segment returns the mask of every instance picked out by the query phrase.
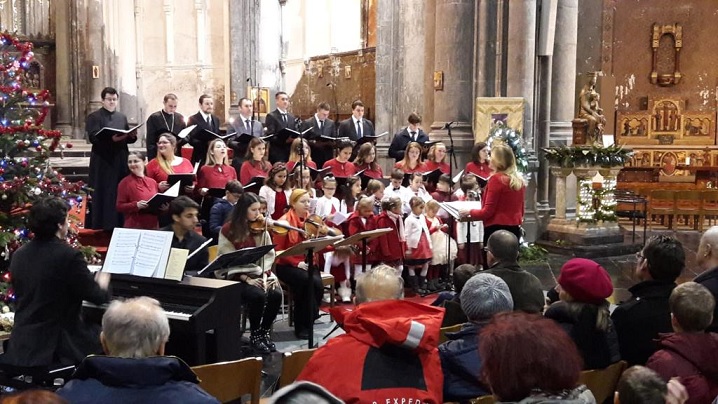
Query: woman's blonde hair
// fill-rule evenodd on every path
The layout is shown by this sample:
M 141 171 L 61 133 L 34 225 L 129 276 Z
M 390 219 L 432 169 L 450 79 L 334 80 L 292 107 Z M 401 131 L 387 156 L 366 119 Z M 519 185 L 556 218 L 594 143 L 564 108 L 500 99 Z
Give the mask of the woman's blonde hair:
M 298 188 L 292 191 L 289 198 L 289 203 L 291 207 L 302 197 L 308 194 L 308 192 L 306 189 Z
M 220 165 L 228 165 L 228 156 L 229 155 L 225 154 L 221 162 L 216 162 L 213 152 L 214 148 L 216 144 L 221 142 L 223 145 L 224 143 L 226 148 L 228 146 L 220 139 L 213 139 L 209 144 L 206 156 L 206 165 L 211 166 L 219 164 Z
M 437 148 L 442 147 L 446 149 L 446 145 L 442 142 L 438 142 L 430 147 L 430 148 L 427 155 L 427 159 L 430 161 L 436 162 L 436 157 L 435 153 Z M 443 160 L 438 163 L 442 163 L 445 162 L 446 158 L 448 158 L 444 154 Z
M 305 164 L 306 163 L 312 162 L 311 153 L 311 149 L 308 144 L 307 141 L 300 138 L 295 138 L 291 144 L 289 157 L 288 162 L 299 162 L 300 160 L 299 148 L 302 146 L 302 139 L 306 145 L 308 150 L 304 157 Z
M 169 160 L 165 159 L 163 155 L 158 152 L 156 156 L 156 159 L 160 167 L 165 173 L 170 174 L 174 174 L 174 170 L 172 164 L 173 160 Z M 158 141 L 163 138 L 168 140 L 172 146 L 173 155 L 172 159 L 174 159 L 174 155 L 177 143 L 175 136 L 169 133 L 164 133 L 158 136 Z
M 419 155 L 417 161 L 417 167 L 422 164 L 423 160 L 422 159 L 422 149 L 421 145 L 417 142 L 410 142 L 407 146 L 405 150 L 404 158 L 401 162 L 401 168 L 404 169 L 409 168 L 409 151 L 413 148 L 417 148 L 419 151 Z
M 507 144 L 500 143 L 492 146 L 491 151 L 491 159 L 497 172 L 501 172 L 509 177 L 509 182 L 510 188 L 516 191 L 520 190 L 525 185 L 524 180 L 520 173 L 518 171 L 515 157 L 512 149 Z

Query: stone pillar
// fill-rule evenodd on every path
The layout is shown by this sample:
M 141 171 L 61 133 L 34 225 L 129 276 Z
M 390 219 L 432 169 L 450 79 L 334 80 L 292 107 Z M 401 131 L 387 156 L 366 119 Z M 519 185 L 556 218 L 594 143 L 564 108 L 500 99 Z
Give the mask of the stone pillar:
M 563 169 L 559 167 L 551 167 L 550 174 L 555 177 L 555 187 L 556 191 L 555 202 L 556 210 L 555 219 L 563 222 L 566 218 L 566 176 L 571 173 L 571 169 Z
M 443 72 L 443 89 L 434 93 L 434 121 L 431 125 L 431 138 L 449 143 L 447 136 L 447 130 L 443 129 L 446 123 L 455 122 L 452 131 L 459 171 L 469 159 L 468 154 L 474 141 L 471 122 L 473 114 L 473 82 L 474 22 L 476 2 L 472 0 L 436 0 L 436 16 L 435 55 L 434 70 Z
M 85 116 L 101 106 L 101 92 L 103 88 L 109 85 L 110 75 L 110 66 L 106 65 L 105 51 L 106 47 L 105 37 L 104 33 L 103 4 L 103 0 L 86 0 L 86 12 L 85 53 L 86 57 L 84 62 L 80 69 L 80 73 L 84 80 L 89 80 L 86 109 L 85 110 Z M 94 65 L 99 67 L 99 78 L 93 78 L 92 74 Z M 82 124 L 84 127 L 84 117 L 80 117 Z
M 70 10 L 70 0 L 60 0 L 51 3 L 56 22 L 55 26 L 56 62 L 55 70 L 56 72 L 56 90 L 54 96 L 57 115 L 56 129 L 60 130 L 65 136 L 73 137 L 72 103 L 71 88 L 70 84 L 72 80 L 71 58 L 72 50 L 70 26 L 72 20 Z
M 394 118 L 397 114 L 395 110 L 397 104 L 398 84 L 397 70 L 394 63 L 403 63 L 403 58 L 397 43 L 400 39 L 398 34 L 399 30 L 394 28 L 398 23 L 398 0 L 384 0 L 381 7 L 376 7 L 377 41 L 376 49 L 375 72 L 376 81 L 375 90 L 375 128 L 386 128 L 392 136 L 385 136 L 389 139 L 379 139 L 377 146 L 377 157 L 385 173 L 393 167 L 393 159 L 388 158 L 388 147 L 393 135 L 392 126 Z
M 524 139 L 534 145 L 533 132 L 533 108 L 535 77 L 534 73 L 536 56 L 535 57 L 535 48 L 537 7 L 536 0 L 510 0 L 509 5 L 509 22 L 508 45 L 507 74 L 507 97 L 523 97 L 525 101 L 523 132 Z
M 576 58 L 578 30 L 578 0 L 559 0 L 558 5 L 551 80 L 552 84 L 551 105 L 551 122 L 569 122 L 574 118 L 575 108 Z
M 258 32 L 256 21 L 259 17 L 260 10 L 256 1 L 229 1 L 229 26 L 230 46 L 230 70 L 229 75 L 230 93 L 229 108 L 230 116 L 236 115 L 238 100 L 246 95 L 246 89 L 249 84 L 248 77 L 251 83 L 256 85 L 256 78 L 253 69 L 257 62 L 256 48 Z

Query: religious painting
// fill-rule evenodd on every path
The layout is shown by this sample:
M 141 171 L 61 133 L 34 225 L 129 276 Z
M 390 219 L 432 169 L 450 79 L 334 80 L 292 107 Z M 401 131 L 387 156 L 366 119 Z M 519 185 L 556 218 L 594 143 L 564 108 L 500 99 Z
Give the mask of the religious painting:
M 616 136 L 619 144 L 647 144 L 658 143 L 649 139 L 649 117 L 644 113 L 626 113 L 618 112 Z
M 682 144 L 688 144 L 711 145 L 715 144 L 716 130 L 715 114 L 713 113 L 685 112 L 682 117 L 682 131 L 681 140 L 677 143 Z
M 264 117 L 269 111 L 270 105 L 269 92 L 269 88 L 265 87 L 247 87 L 247 98 L 253 101 L 253 111 L 256 115 L 258 112 L 260 117 Z
M 434 85 L 434 89 L 438 91 L 439 90 L 443 90 L 444 86 L 444 75 L 443 71 L 435 71 L 434 74 L 433 79 Z
M 491 129 L 497 125 L 501 124 L 518 131 L 523 131 L 524 98 L 518 97 L 477 97 L 475 102 L 474 133 L 474 138 L 476 142 L 482 141 L 486 140 Z

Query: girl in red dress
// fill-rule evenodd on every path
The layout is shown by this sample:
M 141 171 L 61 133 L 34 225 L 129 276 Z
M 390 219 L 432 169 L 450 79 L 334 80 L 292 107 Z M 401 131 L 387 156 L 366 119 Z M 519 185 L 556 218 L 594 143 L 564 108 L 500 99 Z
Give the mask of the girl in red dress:
M 346 237 L 350 237 L 358 233 L 376 229 L 376 226 L 373 209 L 373 198 L 367 197 L 362 197 L 357 203 L 356 210 L 351 214 L 347 220 L 347 228 Z M 355 281 L 359 274 L 363 272 L 363 258 L 361 252 L 362 244 L 357 244 L 358 253 L 351 259 L 354 266 L 354 277 Z M 371 263 L 374 261 L 373 254 L 376 249 L 374 241 L 370 241 L 367 246 L 366 257 L 367 255 L 367 271 L 371 269 Z
M 377 238 L 377 249 L 376 254 L 379 261 L 396 269 L 398 275 L 400 276 L 403 270 L 403 266 L 402 262 L 405 254 L 405 234 L 404 223 L 401 210 L 402 208 L 402 200 L 398 197 L 392 197 L 382 201 L 382 211 L 377 218 L 376 228 L 391 228 L 394 230 Z
M 410 200 L 411 212 L 405 220 L 406 249 L 404 263 L 409 273 L 409 284 L 415 291 L 422 292 L 426 290 L 424 285 L 428 271 L 429 263 L 432 257 L 432 247 L 429 228 L 428 228 L 425 217 L 423 213 L 425 205 L 424 199 L 414 195 Z M 420 271 L 417 279 L 416 270 Z
M 426 171 L 425 166 L 422 160 L 421 153 L 422 155 L 422 148 L 420 144 L 416 142 L 410 142 L 407 146 L 404 157 L 404 159 L 400 161 L 395 164 L 395 168 L 400 169 L 406 174 L 417 172 L 422 173 Z
M 285 163 L 278 162 L 274 164 L 269 173 L 264 185 L 260 188 L 259 196 L 263 197 L 267 202 L 267 213 L 272 219 L 277 220 L 287 211 L 289 197 L 292 191 L 287 180 L 288 172 Z
M 371 143 L 365 143 L 360 146 L 356 157 L 354 161 L 355 171 L 358 172 L 364 170 L 363 175 L 364 175 L 370 178 L 377 179 L 383 178 L 383 172 L 381 167 L 376 163 L 376 147 Z
M 430 263 L 427 279 L 428 283 L 428 289 L 433 292 L 439 289 L 439 282 L 442 274 L 447 274 L 446 279 L 450 279 L 448 271 L 450 266 L 449 263 L 455 259 L 457 254 L 457 244 L 452 238 L 448 236 L 448 226 L 437 216 L 440 206 L 437 201 L 431 200 L 426 203 L 425 212 L 426 221 L 431 235 L 432 253 L 432 259 Z
M 201 196 L 205 196 L 207 192 L 210 188 L 215 188 L 224 189 L 226 184 L 231 180 L 237 180 L 237 175 L 236 171 L 229 163 L 227 153 L 227 145 L 220 139 L 215 139 L 210 142 L 206 158 L 206 164 L 200 168 L 198 175 L 198 180 L 197 184 L 198 192 Z
M 337 157 L 324 163 L 323 168 L 330 167 L 331 169 L 331 173 L 337 178 L 345 178 L 353 176 L 356 173 L 354 164 L 349 161 L 353 148 L 352 142 L 347 140 L 343 140 L 338 143 L 338 152 Z
M 471 153 L 473 160 L 467 163 L 464 170 L 464 174 L 470 173 L 478 176 L 485 180 L 489 178 L 493 171 L 490 167 L 489 160 L 489 149 L 487 143 L 483 142 L 479 142 L 474 145 Z
M 153 197 L 159 190 L 157 182 L 151 178 L 145 177 L 145 158 L 144 153 L 136 151 L 131 151 L 128 156 L 128 166 L 131 173 L 119 182 L 118 186 L 116 208 L 118 212 L 124 214 L 124 228 L 129 228 L 155 230 L 158 229 L 158 220 L 157 215 L 146 210 L 148 206 L 147 201 Z
M 302 139 L 297 138 L 292 142 L 290 151 L 289 160 L 286 165 L 289 172 L 293 172 L 296 165 L 300 163 L 301 157 L 299 152 Z M 308 167 L 315 169 L 317 169 L 316 163 L 312 160 L 311 155 L 311 149 L 308 144 L 306 140 L 303 141 L 304 164 Z
M 172 185 L 167 182 L 169 174 L 193 173 L 194 167 L 190 161 L 184 158 L 175 155 L 176 139 L 174 135 L 168 133 L 164 133 L 159 136 L 157 144 L 158 152 L 156 158 L 150 161 L 146 168 L 147 172 L 147 177 L 154 179 L 158 184 L 160 192 L 164 192 Z M 184 191 L 187 195 L 192 195 L 195 187 L 191 186 L 185 186 Z
M 266 159 L 266 145 L 264 141 L 259 138 L 254 138 L 249 142 L 246 159 L 243 163 L 240 169 L 240 182 L 244 185 L 248 185 L 251 181 L 251 179 L 257 177 L 266 178 L 272 166 Z

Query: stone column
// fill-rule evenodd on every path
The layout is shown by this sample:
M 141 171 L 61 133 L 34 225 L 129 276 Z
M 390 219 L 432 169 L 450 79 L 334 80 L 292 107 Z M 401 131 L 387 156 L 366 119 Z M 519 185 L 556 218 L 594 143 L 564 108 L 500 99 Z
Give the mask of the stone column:
M 88 80 L 89 82 L 87 100 L 85 115 L 97 109 L 101 106 L 101 100 L 100 98 L 102 89 L 108 85 L 111 78 L 109 74 L 110 68 L 106 64 L 105 52 L 106 46 L 106 42 L 104 33 L 103 6 L 102 0 L 86 0 L 86 13 L 85 50 L 86 59 L 81 67 L 80 73 L 83 81 Z M 92 74 L 94 65 L 99 67 L 99 78 L 93 78 Z M 84 117 L 80 117 L 82 124 L 84 127 Z
M 252 84 L 256 84 L 256 79 L 253 69 L 257 62 L 256 52 L 257 36 L 257 26 L 256 21 L 259 17 L 260 10 L 256 1 L 229 1 L 229 8 L 230 63 L 229 81 L 230 87 L 230 95 L 229 106 L 230 116 L 237 115 L 237 104 L 239 99 L 246 96 L 246 89 L 249 84 L 246 79 L 251 78 Z
M 443 90 L 434 92 L 434 121 L 431 125 L 431 138 L 449 143 L 447 136 L 447 130 L 443 129 L 446 123 L 455 122 L 452 131 L 459 168 L 453 172 L 459 171 L 469 159 L 468 154 L 474 141 L 471 122 L 473 114 L 473 82 L 474 22 L 476 2 L 472 0 L 436 0 L 436 25 L 434 70 L 443 72 Z
M 537 7 L 536 0 L 510 0 L 509 5 L 509 22 L 508 45 L 507 74 L 507 97 L 523 97 L 525 101 L 523 132 L 524 139 L 534 145 L 533 132 L 533 107 L 535 78 L 534 74 L 535 64 L 535 46 Z
M 394 28 L 398 23 L 398 0 L 386 0 L 376 9 L 377 39 L 375 69 L 376 84 L 375 89 L 375 127 L 388 129 L 391 135 L 386 140 L 380 139 L 377 145 L 377 155 L 385 173 L 393 166 L 393 159 L 388 158 L 387 150 L 393 134 L 392 127 L 394 118 L 397 114 L 395 110 L 397 104 L 398 84 L 397 70 L 396 65 L 403 62 L 403 56 L 397 43 L 400 39 L 398 34 L 399 30 Z
M 555 219 L 562 221 L 566 219 L 566 177 L 571 173 L 571 169 L 563 169 L 559 167 L 551 167 L 550 172 L 555 179 L 555 184 L 556 191 L 555 202 L 556 210 Z
M 57 117 L 56 128 L 61 131 L 63 135 L 72 137 L 73 135 L 71 83 L 72 79 L 71 58 L 72 51 L 70 22 L 72 21 L 70 10 L 70 4 L 69 0 L 59 0 L 51 3 L 56 22 L 55 26 L 56 62 L 56 90 L 54 96 L 57 113 Z

